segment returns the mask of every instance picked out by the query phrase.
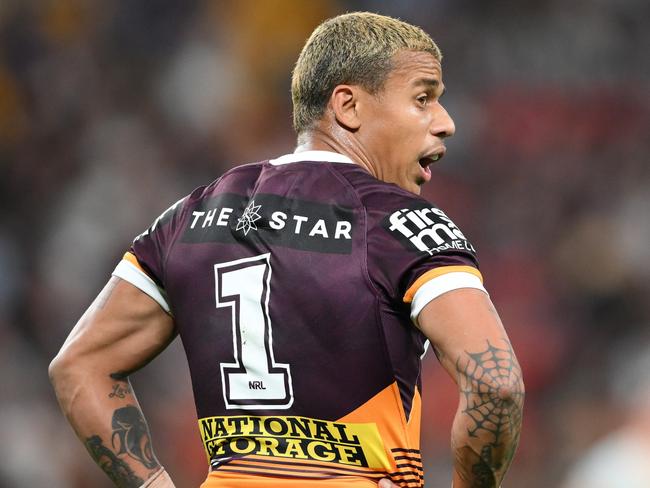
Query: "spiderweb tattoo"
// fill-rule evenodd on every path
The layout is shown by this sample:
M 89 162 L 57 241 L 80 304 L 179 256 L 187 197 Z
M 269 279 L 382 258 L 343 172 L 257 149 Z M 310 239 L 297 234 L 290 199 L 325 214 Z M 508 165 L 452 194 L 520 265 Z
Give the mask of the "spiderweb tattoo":
M 518 441 L 522 418 L 522 410 L 524 395 L 521 378 L 521 370 L 511 347 L 507 340 L 504 348 L 494 346 L 488 340 L 486 350 L 474 353 L 468 352 L 457 360 L 456 364 L 459 380 L 459 387 L 465 399 L 465 405 L 462 413 L 471 419 L 467 431 L 470 437 L 476 438 L 480 437 L 486 441 L 480 448 L 480 461 L 471 467 L 476 481 L 475 486 L 484 487 L 495 486 L 494 472 L 507 468 L 513 457 Z M 496 451 L 505 450 L 505 456 L 498 462 L 495 458 Z

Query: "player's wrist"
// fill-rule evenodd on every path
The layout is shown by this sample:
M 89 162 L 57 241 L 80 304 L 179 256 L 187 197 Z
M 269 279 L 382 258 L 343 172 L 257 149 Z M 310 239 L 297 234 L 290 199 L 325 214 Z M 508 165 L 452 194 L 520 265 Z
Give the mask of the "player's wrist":
M 159 470 L 152 476 L 146 480 L 144 484 L 142 484 L 140 488 L 175 488 L 175 486 L 169 475 L 162 465 Z

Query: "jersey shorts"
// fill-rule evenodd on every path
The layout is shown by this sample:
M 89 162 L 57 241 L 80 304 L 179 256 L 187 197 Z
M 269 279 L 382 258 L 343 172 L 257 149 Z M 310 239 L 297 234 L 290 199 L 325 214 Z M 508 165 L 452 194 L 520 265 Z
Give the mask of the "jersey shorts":
M 425 479 L 420 455 L 421 363 L 427 340 L 415 325 L 422 308 L 437 296 L 460 287 L 484 290 L 474 248 L 450 218 L 436 206 L 396 186 L 379 181 L 342 154 L 310 150 L 232 169 L 207 187 L 200 187 L 168 209 L 137 239 L 113 273 L 149 294 L 174 320 L 188 359 L 201 436 L 211 470 L 202 488 L 276 486 L 323 487 L 374 487 L 383 476 L 404 487 L 422 487 Z

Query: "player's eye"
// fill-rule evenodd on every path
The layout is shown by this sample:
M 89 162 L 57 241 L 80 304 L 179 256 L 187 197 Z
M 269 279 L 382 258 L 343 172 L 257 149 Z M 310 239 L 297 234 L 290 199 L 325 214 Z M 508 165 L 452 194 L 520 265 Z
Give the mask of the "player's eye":
M 425 94 L 418 96 L 416 99 L 419 105 L 423 106 L 423 107 L 427 105 L 429 98 L 429 96 Z

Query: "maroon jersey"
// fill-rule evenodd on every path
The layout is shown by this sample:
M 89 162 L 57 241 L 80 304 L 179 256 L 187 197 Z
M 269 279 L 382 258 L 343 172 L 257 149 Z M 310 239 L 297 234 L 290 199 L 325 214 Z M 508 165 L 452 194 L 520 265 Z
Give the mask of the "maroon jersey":
M 311 151 L 235 168 L 210 185 L 199 188 L 164 212 L 135 242 L 114 273 L 150 294 L 172 315 L 187 353 L 202 438 L 212 469 L 204 486 L 267 486 L 275 480 L 279 487 L 298 479 L 297 486 L 319 486 L 325 479 L 330 486 L 374 486 L 385 475 L 402 486 L 424 486 L 419 447 L 421 363 L 426 338 L 413 324 L 423 306 L 441 293 L 460 287 L 482 288 L 474 249 L 454 223 L 436 206 L 391 184 L 381 182 L 341 154 Z

